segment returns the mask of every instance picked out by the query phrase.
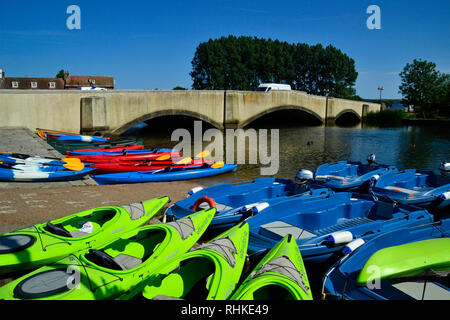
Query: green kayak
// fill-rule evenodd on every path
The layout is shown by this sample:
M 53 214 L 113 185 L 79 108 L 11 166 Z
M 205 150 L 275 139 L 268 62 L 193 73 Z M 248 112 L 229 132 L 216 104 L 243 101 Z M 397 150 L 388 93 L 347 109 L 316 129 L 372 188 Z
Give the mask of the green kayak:
M 99 207 L 70 215 L 65 217 L 4 234 L 0 236 L 0 274 L 7 274 L 18 270 L 34 268 L 54 262 L 75 252 L 100 246 L 123 234 L 144 224 L 156 214 L 168 201 L 169 197 L 162 197 L 123 206 L 111 206 Z
M 206 230 L 215 213 L 215 209 L 213 208 L 195 213 L 177 221 L 164 224 L 147 225 L 129 232 L 97 249 L 89 249 L 71 255 L 55 263 L 38 269 L 0 288 L 0 299 L 20 299 L 89 300 L 115 299 L 127 294 L 166 264 L 189 250 Z
M 279 242 L 265 255 L 229 300 L 312 300 L 312 294 L 302 258 L 295 239 L 289 234 Z
M 450 270 L 450 238 L 439 238 L 413 242 L 401 245 L 384 248 L 376 252 L 369 258 L 360 272 L 356 282 L 360 285 L 365 285 L 376 278 L 381 280 L 391 278 L 411 277 L 416 276 L 430 270 L 437 272 Z
M 243 222 L 238 225 L 226 231 L 209 242 L 187 253 L 168 264 L 155 275 L 150 277 L 142 293 L 143 298 L 158 300 L 175 300 L 179 299 L 196 300 L 226 300 L 233 292 L 241 276 L 246 257 L 249 234 L 249 228 L 247 222 Z

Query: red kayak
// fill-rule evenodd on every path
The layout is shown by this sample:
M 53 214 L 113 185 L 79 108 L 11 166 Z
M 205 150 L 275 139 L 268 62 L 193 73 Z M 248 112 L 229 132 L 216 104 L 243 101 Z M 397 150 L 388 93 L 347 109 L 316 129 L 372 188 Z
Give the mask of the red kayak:
M 95 151 L 114 151 L 133 150 L 142 150 L 144 149 L 144 145 L 138 144 L 135 145 L 125 146 L 112 147 L 108 147 L 95 149 L 81 149 L 68 151 L 66 152 L 70 157 L 70 153 L 73 152 Z
M 107 163 L 113 161 L 151 161 L 156 159 L 162 156 L 171 155 L 179 157 L 182 154 L 179 152 L 161 152 L 159 153 L 140 153 L 136 154 L 118 155 L 84 155 L 70 156 L 67 158 L 79 158 L 82 162 L 103 163 Z
M 160 161 L 160 164 L 154 164 L 154 162 L 144 163 L 139 164 L 135 165 L 126 165 L 115 163 L 98 163 L 91 165 L 97 169 L 93 172 L 96 174 L 117 173 L 122 172 L 126 172 L 149 171 L 158 170 L 168 168 L 177 168 L 200 167 L 203 165 L 208 164 L 210 165 L 214 163 L 211 161 L 199 160 L 195 160 L 188 164 L 183 164 L 177 165 L 170 161 L 164 163 L 164 161 Z

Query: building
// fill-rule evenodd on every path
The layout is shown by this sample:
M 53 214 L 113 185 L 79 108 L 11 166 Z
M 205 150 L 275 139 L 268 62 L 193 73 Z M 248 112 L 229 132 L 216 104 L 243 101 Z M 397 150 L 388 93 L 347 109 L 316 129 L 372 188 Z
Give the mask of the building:
M 23 77 L 6 77 L 3 69 L 0 69 L 0 89 L 33 89 L 40 90 L 44 89 L 63 90 L 64 88 L 64 80 L 59 78 L 45 78 Z
M 56 90 L 74 90 L 89 87 L 103 88 L 109 90 L 114 89 L 115 82 L 113 76 L 84 76 L 70 75 L 66 70 L 64 74 L 64 79 L 60 78 L 41 78 L 19 77 L 6 77 L 3 69 L 0 69 L 0 89 L 34 89 L 41 90 L 45 89 Z
M 64 88 L 70 90 L 74 90 L 79 89 L 83 87 L 91 87 L 104 88 L 108 90 L 113 90 L 115 82 L 114 77 L 110 76 L 88 76 L 68 75 L 68 71 L 65 74 L 65 81 Z

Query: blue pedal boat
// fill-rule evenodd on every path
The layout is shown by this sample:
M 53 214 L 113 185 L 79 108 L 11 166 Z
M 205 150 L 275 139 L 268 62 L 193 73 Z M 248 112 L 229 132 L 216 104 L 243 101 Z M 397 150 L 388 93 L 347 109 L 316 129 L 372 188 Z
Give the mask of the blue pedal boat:
M 400 229 L 380 235 L 369 241 L 350 254 L 346 255 L 333 266 L 324 276 L 322 292 L 323 298 L 332 299 L 365 300 L 450 300 L 450 219 L 445 219 L 433 223 Z M 400 253 L 389 258 L 388 254 L 392 249 Z M 410 250 L 413 245 L 417 250 Z
M 386 196 L 395 201 L 407 204 L 415 205 L 428 208 L 437 208 L 442 209 L 450 204 L 450 177 L 446 177 L 438 175 L 431 171 L 411 169 L 407 169 L 399 172 L 392 172 L 384 175 L 374 180 L 374 185 L 371 191 L 377 196 Z
M 368 189 L 371 177 L 375 175 L 381 176 L 390 172 L 396 172 L 399 170 L 394 166 L 373 163 L 363 164 L 362 162 L 348 161 L 340 161 L 330 164 L 326 163 L 319 166 L 314 173 L 314 178 L 315 182 L 320 183 L 336 191 L 352 191 L 365 193 Z
M 250 228 L 250 235 L 248 251 L 255 255 L 262 253 L 272 247 L 287 234 L 292 234 L 296 239 L 303 258 L 305 262 L 316 263 L 335 261 L 344 247 L 354 242 L 366 241 L 382 233 L 404 227 L 433 222 L 433 216 L 427 210 L 414 206 L 377 201 L 372 196 L 355 193 L 344 192 L 340 193 L 334 193 L 324 198 L 316 199 L 299 199 L 293 198 L 279 203 L 268 208 L 247 220 Z
M 168 219 L 173 219 L 178 220 L 196 211 L 205 209 L 213 205 L 216 207 L 216 214 L 209 227 L 212 229 L 229 228 L 241 221 L 260 212 L 277 203 L 293 197 L 300 198 L 324 197 L 333 192 L 329 189 L 313 185 L 300 185 L 288 179 L 276 178 L 257 178 L 251 182 L 234 184 L 228 183 L 211 186 L 206 188 L 198 187 L 191 190 L 188 197 L 174 204 L 166 210 L 166 215 Z

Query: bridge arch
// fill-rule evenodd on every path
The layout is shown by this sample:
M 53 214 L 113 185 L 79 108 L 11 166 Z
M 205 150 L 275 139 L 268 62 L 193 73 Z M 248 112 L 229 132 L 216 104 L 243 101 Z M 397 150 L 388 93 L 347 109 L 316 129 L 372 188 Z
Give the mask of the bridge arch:
M 339 124 L 339 122 L 346 121 L 352 123 L 358 123 L 362 121 L 362 118 L 360 114 L 354 110 L 352 109 L 345 109 L 341 111 L 336 115 L 335 120 L 336 124 Z M 349 117 L 350 119 L 350 120 L 348 119 Z
M 167 116 L 186 116 L 198 119 L 208 123 L 214 127 L 218 129 L 223 129 L 223 125 L 213 120 L 206 116 L 199 113 L 185 110 L 169 109 L 171 110 L 164 110 L 152 112 L 141 116 L 127 123 L 112 131 L 111 133 L 115 135 L 119 135 L 125 132 L 131 128 L 138 124 L 155 118 Z
M 324 123 L 323 119 L 320 115 L 308 108 L 302 107 L 303 106 L 287 105 L 284 105 L 280 106 L 276 106 L 265 110 L 239 123 L 239 127 L 243 128 L 247 126 L 251 123 L 266 115 L 276 112 L 281 111 L 289 111 L 287 110 L 299 111 L 309 115 L 316 119 L 322 124 Z

